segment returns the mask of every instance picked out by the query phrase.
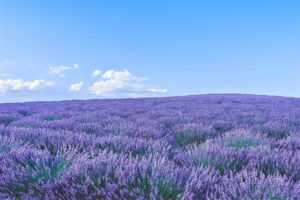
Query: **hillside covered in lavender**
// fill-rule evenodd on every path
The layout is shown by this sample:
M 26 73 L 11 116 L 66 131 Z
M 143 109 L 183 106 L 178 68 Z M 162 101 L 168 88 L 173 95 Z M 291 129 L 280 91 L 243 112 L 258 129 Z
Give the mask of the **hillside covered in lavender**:
M 70 199 L 139 200 L 210 200 L 216 199 L 231 200 L 300 200 L 300 99 L 292 98 L 246 95 L 200 95 L 196 96 L 115 100 L 99 100 L 5 104 L 0 104 L 0 199 L 53 199 L 66 200 Z

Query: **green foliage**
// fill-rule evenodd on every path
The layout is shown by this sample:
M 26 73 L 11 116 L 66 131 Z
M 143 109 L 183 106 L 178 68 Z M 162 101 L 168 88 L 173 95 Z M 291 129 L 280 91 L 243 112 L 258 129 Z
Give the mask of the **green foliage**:
M 186 132 L 182 132 L 176 133 L 175 138 L 176 144 L 181 147 L 183 147 L 192 144 L 200 144 L 204 142 L 205 142 L 206 139 L 203 134 L 190 131 L 184 131 Z
M 159 196 L 163 198 L 161 199 L 168 200 L 177 200 L 181 199 L 183 192 L 182 188 L 173 183 L 163 181 L 165 180 L 160 180 L 157 182 L 158 192 Z
M 236 149 L 243 149 L 253 147 L 255 147 L 261 144 L 261 141 L 256 138 L 251 138 L 249 137 L 245 138 L 239 137 L 235 137 L 233 138 L 229 138 L 226 140 L 225 141 L 225 145 Z

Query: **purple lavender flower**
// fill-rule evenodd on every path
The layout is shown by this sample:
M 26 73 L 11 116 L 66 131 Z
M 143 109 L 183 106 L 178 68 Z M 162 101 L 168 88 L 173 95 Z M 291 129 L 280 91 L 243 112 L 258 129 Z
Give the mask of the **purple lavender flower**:
M 19 104 L 0 104 L 0 199 L 51 200 L 87 199 L 120 200 L 212 200 L 216 199 L 233 200 L 243 199 L 248 200 L 261 199 L 296 200 L 300 199 L 300 100 L 291 98 L 270 97 L 246 95 L 204 95 L 198 96 L 137 99 L 52 102 L 42 102 Z

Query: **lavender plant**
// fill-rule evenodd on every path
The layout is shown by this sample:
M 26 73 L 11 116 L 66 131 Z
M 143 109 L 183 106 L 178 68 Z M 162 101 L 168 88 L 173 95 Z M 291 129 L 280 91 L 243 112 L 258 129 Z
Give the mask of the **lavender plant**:
M 233 200 L 243 199 L 248 200 L 300 200 L 300 100 L 293 98 L 273 97 L 249 95 L 204 95 L 198 96 L 134 99 L 46 102 L 7 104 L 0 104 L 0 199 L 33 200 L 67 200 L 71 199 L 130 200 L 212 200 L 216 199 Z

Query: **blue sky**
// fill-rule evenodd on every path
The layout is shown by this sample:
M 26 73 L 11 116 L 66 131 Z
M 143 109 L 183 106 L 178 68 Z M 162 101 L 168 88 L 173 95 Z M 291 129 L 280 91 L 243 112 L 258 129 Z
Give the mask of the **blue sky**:
M 20 1 L 0 1 L 0 102 L 100 98 L 113 98 L 151 96 L 166 96 L 211 93 L 243 93 L 266 94 L 300 97 L 300 1 L 296 0 L 279 1 L 275 0 L 263 0 L 241 1 L 235 0 L 191 1 L 137 1 L 133 0 L 123 1 Z

